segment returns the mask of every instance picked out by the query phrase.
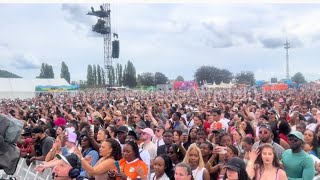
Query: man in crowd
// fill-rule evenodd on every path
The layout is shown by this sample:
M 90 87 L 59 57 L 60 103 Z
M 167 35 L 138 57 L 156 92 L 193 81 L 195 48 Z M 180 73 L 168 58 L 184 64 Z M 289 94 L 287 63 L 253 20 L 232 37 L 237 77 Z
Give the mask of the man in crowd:
M 268 143 L 272 145 L 274 148 L 276 152 L 277 157 L 280 158 L 282 157 L 282 153 L 284 152 L 284 148 L 275 142 L 273 141 L 272 136 L 272 130 L 270 125 L 268 124 L 263 124 L 259 126 L 259 138 L 260 140 L 254 143 L 252 147 L 253 150 L 257 149 L 260 145 L 264 143 Z
M 54 138 L 50 137 L 45 134 L 43 129 L 40 127 L 36 127 L 32 129 L 32 133 L 31 133 L 33 141 L 36 143 L 36 147 L 40 147 L 38 148 L 36 148 L 35 147 L 37 156 L 30 158 L 30 163 L 31 163 L 36 160 L 40 161 L 44 161 L 47 154 L 48 154 L 52 147 L 54 142 Z
M 297 131 L 292 131 L 288 136 L 290 147 L 292 149 L 288 149 L 283 153 L 282 157 L 282 161 L 284 168 L 289 180 L 312 180 L 315 174 L 315 169 L 314 162 L 311 156 L 308 154 L 303 150 L 304 140 L 304 136 L 301 132 Z
M 140 138 L 143 142 L 141 145 L 141 148 L 149 152 L 150 156 L 150 157 L 152 160 L 155 159 L 157 151 L 157 147 L 156 146 L 152 141 L 152 137 L 154 137 L 154 133 L 152 129 L 148 128 L 146 128 L 142 130 L 142 134 Z
M 80 160 L 77 155 L 73 154 L 72 154 L 65 156 L 64 156 L 57 154 L 57 157 L 59 160 L 57 164 L 53 169 L 53 179 L 56 180 L 74 180 L 79 176 L 80 172 L 80 167 L 81 165 Z

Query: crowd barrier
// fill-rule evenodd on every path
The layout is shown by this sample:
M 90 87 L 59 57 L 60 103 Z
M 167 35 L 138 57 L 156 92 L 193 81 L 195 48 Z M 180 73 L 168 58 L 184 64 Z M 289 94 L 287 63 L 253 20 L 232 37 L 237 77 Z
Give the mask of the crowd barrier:
M 9 180 L 9 179 L 24 180 L 51 180 L 52 178 L 52 170 L 51 168 L 43 170 L 45 171 L 41 173 L 40 173 L 35 170 L 35 167 L 41 163 L 41 161 L 37 161 L 27 166 L 25 158 L 20 158 L 16 171 L 13 175 L 8 175 L 2 170 L 0 170 L 0 180 L 4 179 Z
M 22 180 L 51 180 L 52 178 L 52 169 L 45 169 L 45 171 L 41 173 L 37 172 L 35 169 L 35 167 L 41 163 L 41 161 L 37 161 L 27 166 L 25 158 L 20 158 L 16 171 L 13 175 L 8 175 L 2 170 L 0 170 L 0 180 L 7 180 L 11 179 Z M 318 175 L 312 180 L 320 180 L 320 175 Z

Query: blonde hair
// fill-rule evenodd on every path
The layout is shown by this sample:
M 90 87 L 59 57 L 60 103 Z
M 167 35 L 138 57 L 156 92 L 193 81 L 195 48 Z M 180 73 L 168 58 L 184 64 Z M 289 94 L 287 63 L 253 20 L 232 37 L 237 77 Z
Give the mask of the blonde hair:
M 194 150 L 197 151 L 199 157 L 199 161 L 198 166 L 201 170 L 203 168 L 205 164 L 204 163 L 202 156 L 201 151 L 194 142 L 193 144 L 191 144 L 186 152 L 186 155 L 183 161 L 185 163 L 189 164 L 189 157 L 190 159 L 189 155 L 190 151 Z

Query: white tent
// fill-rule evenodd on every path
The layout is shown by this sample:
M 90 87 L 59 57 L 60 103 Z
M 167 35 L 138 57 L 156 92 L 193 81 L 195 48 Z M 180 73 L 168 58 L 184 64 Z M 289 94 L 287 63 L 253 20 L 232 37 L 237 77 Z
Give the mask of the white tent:
M 66 86 L 70 85 L 66 80 L 62 78 L 52 79 L 33 79 L 13 78 L 0 78 L 0 99 L 12 99 L 17 98 L 21 99 L 34 98 L 36 93 L 35 90 L 36 86 L 62 86 L 66 85 Z
M 234 84 L 232 84 L 231 80 L 230 83 L 225 83 L 221 82 L 218 86 L 215 82 L 211 85 L 207 85 L 207 88 L 212 89 L 218 88 L 225 89 L 231 88 L 234 87 Z

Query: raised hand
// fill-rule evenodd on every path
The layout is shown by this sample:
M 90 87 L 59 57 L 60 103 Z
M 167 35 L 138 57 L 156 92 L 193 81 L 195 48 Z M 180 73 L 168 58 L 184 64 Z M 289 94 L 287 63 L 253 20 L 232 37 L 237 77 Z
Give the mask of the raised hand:
M 254 149 L 256 150 L 249 151 L 248 156 L 249 156 L 249 160 L 253 162 L 255 162 L 255 161 L 260 153 L 260 149 Z

